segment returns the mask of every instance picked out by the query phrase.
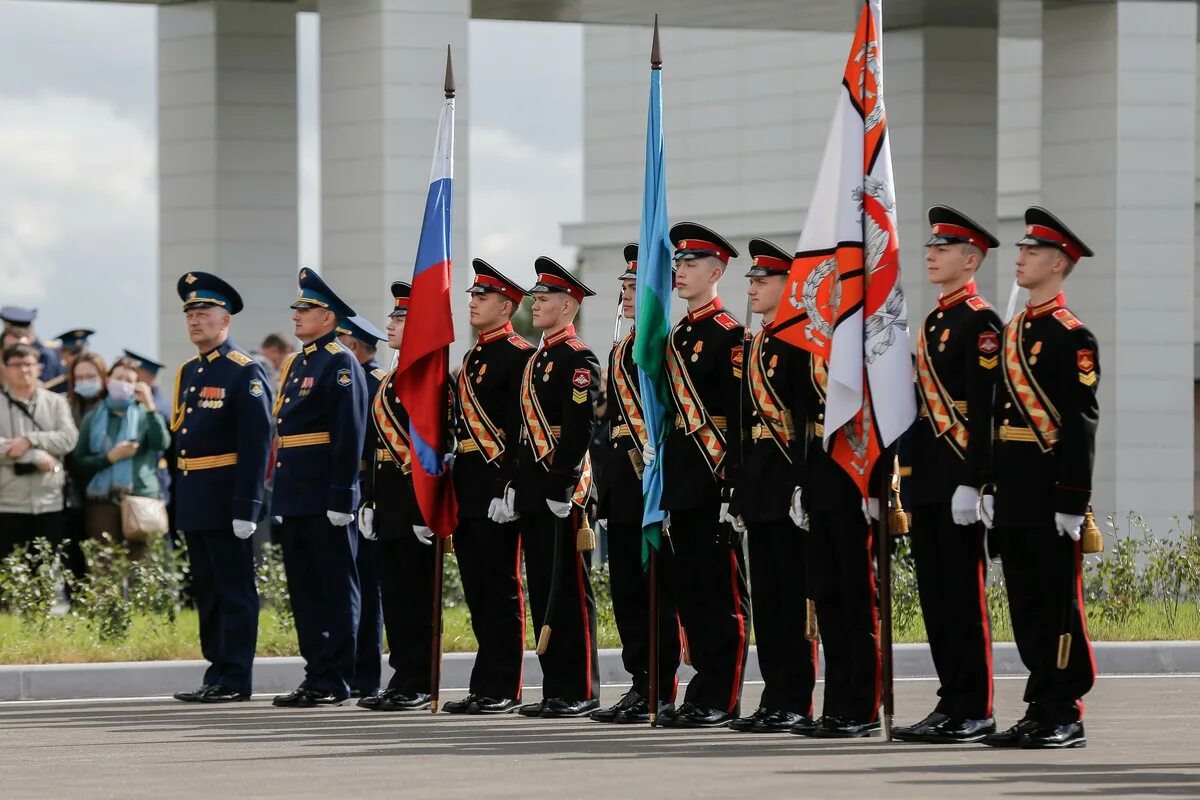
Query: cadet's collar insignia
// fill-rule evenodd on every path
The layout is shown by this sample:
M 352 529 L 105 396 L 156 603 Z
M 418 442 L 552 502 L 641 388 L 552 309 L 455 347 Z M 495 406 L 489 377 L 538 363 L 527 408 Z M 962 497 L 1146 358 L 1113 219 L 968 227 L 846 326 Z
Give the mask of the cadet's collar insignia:
M 191 273 L 187 273 L 189 274 L 185 277 L 185 282 L 189 285 L 194 284 L 197 280 L 195 275 Z
M 990 305 L 986 299 L 977 295 L 968 298 L 967 303 L 968 307 L 975 311 L 980 311 L 990 308 Z
M 303 351 L 305 355 L 310 355 L 315 352 L 317 348 L 316 344 L 309 344 L 304 347 Z
M 583 341 L 576 337 L 572 337 L 567 340 L 566 344 L 576 351 L 582 351 L 586 349 L 586 345 Z
M 577 334 L 574 325 L 569 325 L 565 328 L 547 337 L 544 342 L 544 347 L 549 348 L 564 342 Z
M 325 346 L 326 351 L 335 355 L 341 352 L 345 349 L 340 343 L 335 340 L 326 343 Z
M 337 374 L 336 380 L 339 386 L 346 387 L 350 386 L 352 382 L 351 374 L 349 369 L 340 369 Z
M 478 343 L 481 344 L 492 342 L 501 338 L 505 338 L 512 334 L 514 330 L 511 322 L 501 326 L 487 331 L 481 332 L 478 336 Z
M 249 389 L 250 395 L 257 398 L 263 396 L 264 392 L 263 380 L 255 378 L 249 382 Z
M 1052 316 L 1064 326 L 1069 331 L 1082 326 L 1082 322 L 1077 318 L 1066 308 L 1059 308 L 1052 313 Z
M 387 376 L 387 371 L 383 369 L 379 368 L 375 368 L 371 370 L 371 374 L 376 380 L 383 381 Z
M 519 349 L 525 350 L 532 349 L 534 346 L 520 335 L 515 333 L 514 333 L 507 337 L 507 341 Z
M 952 307 L 972 296 L 976 294 L 976 284 L 973 280 L 962 287 L 952 292 L 942 295 L 938 301 L 938 308 L 944 310 Z
M 688 321 L 693 322 L 700 321 L 715 315 L 723 309 L 722 299 L 718 296 L 711 301 L 688 313 L 687 317 Z
M 207 361 L 211 362 L 215 360 L 220 357 L 219 349 L 214 349 L 208 353 L 205 357 Z
M 576 387 L 580 389 L 586 389 L 591 385 L 592 379 L 591 372 L 585 368 L 579 368 L 574 371 L 571 382 Z
M 1027 318 L 1036 318 L 1047 315 L 1056 310 L 1061 308 L 1065 309 L 1065 295 L 1061 293 L 1050 300 L 1035 306 L 1031 305 L 1027 306 L 1026 314 Z

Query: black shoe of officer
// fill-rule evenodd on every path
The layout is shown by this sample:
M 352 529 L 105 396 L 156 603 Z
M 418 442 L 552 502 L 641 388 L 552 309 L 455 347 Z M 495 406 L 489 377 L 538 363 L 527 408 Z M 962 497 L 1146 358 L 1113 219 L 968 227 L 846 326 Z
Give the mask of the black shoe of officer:
M 1008 748 L 1013 748 L 1021 746 L 1021 742 L 1027 735 L 1041 726 L 1037 721 L 1026 718 L 1023 718 L 1005 731 L 996 732 L 986 736 L 981 740 L 982 744 L 993 747 Z
M 935 710 L 920 721 L 912 725 L 893 727 L 891 733 L 893 738 L 900 741 L 913 742 L 926 741 L 926 737 L 940 725 L 950 720 L 950 716 Z
M 817 723 L 809 716 L 800 716 L 797 721 L 792 724 L 789 730 L 792 734 L 804 736 L 811 736 L 816 727 Z
M 540 714 L 541 718 L 564 718 L 584 716 L 599 708 L 599 703 L 598 699 L 582 700 L 566 700 L 558 698 L 550 698 L 545 700 Z
M 643 698 L 635 705 L 618 713 L 613 722 L 619 724 L 650 724 L 650 710 L 649 701 Z M 658 718 L 674 714 L 674 709 L 670 702 L 660 701 L 658 705 Z
M 816 723 L 810 735 L 816 738 L 861 738 L 870 736 L 879 731 L 880 725 L 879 721 L 871 722 L 862 722 L 835 715 L 824 715 Z
M 636 690 L 631 688 L 613 705 L 607 708 L 598 709 L 590 713 L 589 718 L 595 721 L 609 723 L 614 722 L 620 713 L 630 709 L 642 702 L 642 698 Z
M 249 693 L 241 693 L 222 685 L 213 685 L 205 692 L 198 697 L 199 701 L 203 703 L 216 704 L 245 701 L 250 699 Z
M 755 733 L 778 733 L 790 731 L 795 724 L 804 719 L 803 715 L 781 709 L 769 712 L 766 716 L 757 721 L 755 725 L 748 731 Z
M 521 704 L 520 699 L 499 698 L 485 697 L 477 697 L 473 706 L 468 712 L 472 714 L 505 714 L 510 713 Z
M 925 741 L 931 743 L 975 743 L 996 732 L 996 725 L 994 719 L 989 717 L 984 719 L 950 719 L 938 725 L 925 736 Z
M 665 727 L 680 728 L 709 728 L 726 726 L 734 720 L 734 715 L 719 709 L 700 706 L 686 701 L 672 715 L 660 717 L 660 723 Z
M 1020 747 L 1024 749 L 1048 749 L 1086 747 L 1086 738 L 1082 721 L 1061 724 L 1043 724 L 1029 733 L 1020 743 Z
M 272 704 L 277 707 L 294 708 L 311 708 L 324 705 L 337 706 L 343 704 L 349 697 L 348 693 L 344 694 L 337 694 L 314 689 L 298 688 L 289 693 L 277 696 L 273 699 Z
M 206 684 L 189 691 L 181 691 L 173 694 L 174 699 L 185 702 L 199 702 L 202 695 L 213 687 Z
M 760 706 L 751 715 L 737 718 L 729 722 L 729 728 L 738 732 L 745 732 L 751 730 L 760 720 L 764 720 L 772 713 L 767 709 Z
M 388 690 L 379 703 L 378 710 L 383 711 L 410 711 L 426 709 L 430 707 L 432 699 L 430 694 L 421 692 L 406 693 L 395 690 Z
M 542 700 L 534 703 L 522 705 L 517 709 L 517 713 L 523 716 L 533 718 L 540 717 L 546 701 Z
M 379 706 L 387 692 L 376 691 L 368 694 L 361 695 L 356 704 L 357 706 L 371 710 L 378 710 Z

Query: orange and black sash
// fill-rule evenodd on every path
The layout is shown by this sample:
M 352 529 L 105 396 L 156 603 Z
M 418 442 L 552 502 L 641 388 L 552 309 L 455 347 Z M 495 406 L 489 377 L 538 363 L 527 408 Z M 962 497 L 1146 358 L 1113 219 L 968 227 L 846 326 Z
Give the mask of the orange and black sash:
M 1028 423 L 1036 441 L 1042 452 L 1049 452 L 1055 444 L 1061 419 L 1060 415 L 1041 389 L 1033 375 L 1023 350 L 1023 329 L 1026 312 L 1022 311 L 1009 322 L 1005 329 L 1004 347 L 1005 379 L 1010 393 L 1016 400 L 1017 406 Z
M 774 367 L 764 367 L 762 350 L 766 335 L 766 329 L 762 329 L 752 338 L 747 376 L 752 402 L 776 444 L 787 459 L 791 461 L 790 447 L 795 433 L 791 413 L 780 399 L 769 381 L 768 370 Z
M 464 364 L 459 373 L 457 384 L 458 403 L 470 438 L 483 455 L 487 463 L 492 463 L 504 454 L 505 448 L 503 433 L 491 420 L 479 402 Z
M 699 399 L 699 395 L 682 363 L 682 358 L 677 349 L 672 335 L 668 339 L 666 366 L 672 389 L 672 396 L 680 416 L 680 421 L 686 434 L 690 436 L 703 453 L 713 474 L 718 475 L 726 454 L 726 441 Z
M 542 463 L 554 453 L 557 441 L 547 421 L 533 388 L 533 372 L 537 353 L 526 364 L 522 379 L 520 397 L 522 415 L 522 425 L 532 445 L 537 463 Z
M 968 440 L 968 432 L 964 417 L 937 374 L 928 352 L 924 327 L 923 325 L 919 335 L 917 354 L 918 377 L 920 386 L 919 395 L 936 438 L 944 438 L 956 455 L 961 459 L 965 458 Z
M 622 417 L 626 420 L 635 443 L 639 450 L 645 447 L 648 438 L 636 374 L 632 376 L 625 371 L 624 357 L 633 340 L 632 332 L 615 345 L 613 378 L 619 407 Z
M 380 439 L 384 447 L 405 474 L 411 473 L 411 444 L 408 432 L 405 427 L 397 418 L 391 403 L 385 397 L 390 390 L 394 369 L 380 384 L 372 404 L 372 417 Z

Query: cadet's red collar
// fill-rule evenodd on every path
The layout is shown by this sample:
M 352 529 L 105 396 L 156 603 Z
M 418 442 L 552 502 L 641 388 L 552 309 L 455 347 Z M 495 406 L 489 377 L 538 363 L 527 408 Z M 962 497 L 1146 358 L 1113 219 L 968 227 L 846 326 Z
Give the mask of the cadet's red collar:
M 501 338 L 506 338 L 514 332 L 513 325 L 509 322 L 502 326 L 483 332 L 478 335 L 477 343 L 481 344 L 491 342 Z
M 723 304 L 721 299 L 718 295 L 710 302 L 688 313 L 687 318 L 688 322 L 695 322 L 703 320 L 713 316 L 723 310 Z
M 1035 306 L 1027 305 L 1026 310 L 1026 317 L 1031 319 L 1041 317 L 1047 315 L 1060 308 L 1066 308 L 1065 294 L 1061 292 L 1058 295 L 1050 300 Z
M 938 309 L 945 310 L 954 306 L 977 294 L 976 282 L 972 280 L 959 289 L 941 296 L 938 301 Z
M 560 331 L 544 338 L 544 348 L 552 347 L 563 342 L 576 335 L 576 330 L 572 324 Z

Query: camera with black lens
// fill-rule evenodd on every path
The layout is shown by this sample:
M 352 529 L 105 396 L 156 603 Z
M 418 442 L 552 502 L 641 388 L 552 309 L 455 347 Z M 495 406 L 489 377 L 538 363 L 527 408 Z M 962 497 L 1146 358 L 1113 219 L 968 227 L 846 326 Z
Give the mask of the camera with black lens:
M 34 464 L 24 463 L 17 463 L 13 465 L 14 473 L 18 476 L 26 476 L 34 474 L 38 471 L 38 467 Z

